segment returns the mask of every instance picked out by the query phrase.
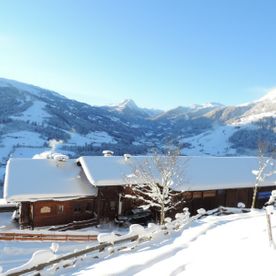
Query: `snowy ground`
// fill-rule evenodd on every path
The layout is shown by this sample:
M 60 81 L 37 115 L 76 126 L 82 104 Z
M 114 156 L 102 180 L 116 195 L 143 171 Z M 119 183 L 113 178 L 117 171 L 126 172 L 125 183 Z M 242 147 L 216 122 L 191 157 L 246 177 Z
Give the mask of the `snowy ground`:
M 0 241 L 0 267 L 2 267 L 4 271 L 20 266 L 27 262 L 31 258 L 33 253 L 39 250 L 44 250 L 49 249 L 53 242 L 42 242 L 40 241 L 36 242 L 28 241 L 24 242 L 16 241 Z M 95 235 L 99 233 L 108 233 L 114 231 L 119 234 L 123 235 L 128 230 L 123 228 L 115 227 L 111 224 L 106 224 L 99 227 L 90 227 L 85 229 L 70 231 L 61 232 L 61 234 L 80 234 Z M 19 230 L 16 224 L 12 222 L 12 212 L 7 212 L 5 213 L 0 213 L 0 232 L 25 233 L 29 232 L 31 230 Z M 81 250 L 87 246 L 91 246 L 97 242 L 95 241 L 88 242 L 60 242 L 59 247 L 58 254 L 66 254 L 70 252 L 74 252 L 76 250 Z M 45 234 L 49 233 L 54 235 L 54 231 L 47 231 L 45 226 L 40 228 L 37 228 L 32 232 Z M 0 200 L 0 204 L 5 202 Z M 0 276 L 2 276 L 0 268 Z
M 219 126 L 211 130 L 192 137 L 183 139 L 183 142 L 191 144 L 191 147 L 183 149 L 183 153 L 184 153 L 190 156 L 212 155 L 216 156 L 235 155 L 236 153 L 235 149 L 232 149 L 230 144 L 228 140 L 233 134 L 237 130 L 231 126 Z
M 201 275 L 223 276 L 256 275 L 276 275 L 276 269 L 275 265 L 276 251 L 269 246 L 267 234 L 265 215 L 264 211 L 252 211 L 254 212 L 222 216 L 210 216 L 194 221 L 190 227 L 175 231 L 169 235 L 161 235 L 151 241 L 142 243 L 133 250 L 129 247 L 122 251 L 109 255 L 108 252 L 98 254 L 98 259 L 93 255 L 88 255 L 82 261 L 78 261 L 75 266 L 56 271 L 53 275 L 172 275 L 196 276 Z M 38 249 L 49 248 L 50 243 L 44 243 L 2 242 L 0 248 L 0 265 L 5 269 L 14 267 L 25 262 Z M 57 255 L 72 252 L 76 249 L 86 248 L 87 243 L 61 243 Z M 276 215 L 272 215 L 273 233 L 276 237 Z
M 117 143 L 115 139 L 106 132 L 104 131 L 93 131 L 95 132 L 91 132 L 86 135 L 81 135 L 77 133 L 75 133 L 67 132 L 70 134 L 71 138 L 68 142 L 69 146 L 71 144 L 81 146 L 92 143 L 95 145 L 93 146 L 100 146 L 104 143 L 116 144 Z
M 41 152 L 42 149 L 44 144 L 44 140 L 39 137 L 41 136 L 37 133 L 32 132 L 28 131 L 17 131 L 19 132 L 15 132 L 7 134 L 2 136 L 0 142 L 0 163 L 1 161 L 4 165 L 5 164 L 9 157 L 13 156 L 14 153 L 21 148 L 27 148 L 27 150 L 23 153 L 26 154 L 29 150 L 32 151 L 36 148 L 36 151 Z M 0 174 L 0 178 L 1 180 L 1 176 Z
M 47 112 L 45 111 L 46 103 L 39 101 L 34 101 L 31 107 L 30 107 L 26 110 L 20 114 L 16 116 L 11 116 L 10 118 L 19 120 L 24 121 L 35 122 L 39 124 L 42 124 L 45 120 L 46 119 L 51 117 L 51 115 Z
M 276 275 L 276 269 L 275 265 L 276 251 L 269 247 L 268 242 L 265 217 L 263 212 L 256 212 L 248 214 L 242 214 L 219 217 L 215 217 L 211 216 L 197 221 L 188 229 L 175 233 L 170 237 L 166 237 L 151 244 L 141 246 L 133 252 L 129 252 L 112 257 L 105 260 L 95 262 L 86 268 L 76 268 L 75 272 L 70 271 L 67 275 L 102 275 L 183 275 L 187 276 L 210 275 L 214 276 L 255 275 Z M 273 218 L 274 233 L 276 236 L 276 218 Z

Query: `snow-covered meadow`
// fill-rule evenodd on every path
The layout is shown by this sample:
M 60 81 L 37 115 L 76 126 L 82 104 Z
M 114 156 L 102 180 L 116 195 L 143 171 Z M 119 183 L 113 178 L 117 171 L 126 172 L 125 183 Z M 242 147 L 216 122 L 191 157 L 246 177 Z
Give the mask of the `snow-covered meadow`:
M 162 236 L 156 240 L 137 247 L 135 250 L 117 254 L 106 258 L 100 261 L 94 261 L 90 266 L 84 267 L 81 266 L 71 270 L 67 275 L 102 275 L 176 275 L 194 276 L 201 275 L 222 275 L 226 276 L 245 275 L 276 275 L 276 269 L 274 263 L 276 255 L 276 251 L 269 246 L 267 235 L 266 226 L 265 215 L 263 211 L 255 211 L 245 214 L 237 214 L 226 216 L 211 216 L 194 221 L 191 227 L 182 229 L 167 236 Z M 273 218 L 273 229 L 275 235 L 276 218 Z
M 112 246 L 101 252 L 94 252 L 72 261 L 67 262 L 66 268 L 54 266 L 44 269 L 40 275 L 183 275 L 187 276 L 208 275 L 222 275 L 226 276 L 245 275 L 276 275 L 276 269 L 274 263 L 276 255 L 276 250 L 269 245 L 265 214 L 264 210 L 256 210 L 246 213 L 241 212 L 237 209 L 238 213 L 218 216 L 211 215 L 192 220 L 187 225 L 187 221 L 178 230 L 165 231 L 159 228 L 152 239 L 141 242 L 135 242 L 129 243 L 118 251 Z M 44 256 L 49 256 L 44 252 L 52 252 L 51 243 L 34 242 L 1 242 L 1 261 L 0 265 L 6 270 L 26 263 L 31 257 L 32 253 L 37 252 L 43 248 Z M 56 257 L 92 246 L 93 244 L 69 242 L 71 243 L 59 243 Z M 276 215 L 271 216 L 274 237 L 276 234 Z M 143 235 L 149 230 L 140 228 L 137 233 Z M 107 237 L 107 241 L 111 241 L 111 239 Z M 101 241 L 105 241 L 103 236 Z M 168 226 L 173 224 L 169 222 Z

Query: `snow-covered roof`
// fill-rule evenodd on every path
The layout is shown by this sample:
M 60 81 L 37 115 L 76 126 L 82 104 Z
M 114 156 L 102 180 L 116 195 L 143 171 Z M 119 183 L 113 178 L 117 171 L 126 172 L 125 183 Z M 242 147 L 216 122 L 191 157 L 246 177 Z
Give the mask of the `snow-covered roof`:
M 258 170 L 258 158 L 256 157 L 188 157 L 187 167 L 185 171 L 186 175 L 185 174 L 186 183 L 181 185 L 181 189 L 186 190 L 201 190 L 224 189 L 252 187 L 255 185 L 256 176 L 251 172 L 254 170 Z M 276 185 L 276 176 L 266 179 L 260 186 L 271 186 Z
M 111 186 L 124 185 L 126 184 L 125 177 L 132 173 L 132 168 L 130 164 L 129 159 L 125 159 L 124 157 L 120 156 L 112 156 L 108 157 L 98 156 L 84 156 L 77 159 L 83 169 L 84 173 L 91 184 L 98 187 L 103 186 Z M 137 158 L 142 158 L 140 157 L 134 157 Z
M 97 194 L 97 189 L 88 182 L 81 168 L 76 164 L 75 160 L 68 160 L 64 162 L 57 161 L 53 159 L 28 159 L 19 158 L 17 159 L 10 159 L 7 165 L 4 186 L 4 198 L 8 201 L 18 201 L 44 199 L 49 199 L 64 200 L 70 198 L 82 197 L 87 196 L 92 196 Z
M 57 161 L 53 159 L 10 159 L 7 165 L 4 187 L 4 198 L 10 201 L 17 201 L 47 199 L 53 198 L 62 200 L 67 198 L 71 198 L 95 195 L 97 194 L 97 187 L 124 185 L 130 184 L 131 176 L 127 182 L 126 178 L 133 175 L 133 169 L 136 164 L 141 164 L 147 160 L 149 161 L 153 159 L 148 156 L 131 156 L 127 158 L 120 156 L 102 157 L 104 156 L 85 156 L 75 160 L 71 159 L 64 162 Z M 185 166 L 184 173 L 184 180 L 180 183 L 175 182 L 175 189 L 180 190 L 193 191 L 219 189 L 226 189 L 248 187 L 253 187 L 255 183 L 255 177 L 251 171 L 258 169 L 258 157 L 179 157 L 179 162 Z M 261 186 L 272 186 L 276 185 L 276 175 L 266 179 Z M 158 182 L 158 173 L 154 177 Z M 134 183 L 140 182 L 136 178 Z
M 184 179 L 183 183 L 176 183 L 179 190 L 190 190 L 194 191 L 201 190 L 224 189 L 232 188 L 253 187 L 255 183 L 255 177 L 251 171 L 258 169 L 258 157 L 179 157 L 179 162 L 183 162 L 184 170 Z M 141 156 L 131 156 L 128 160 L 121 156 L 104 157 L 100 156 L 87 156 L 78 158 L 78 161 L 82 167 L 90 183 L 96 187 L 105 186 L 126 185 L 126 176 L 133 174 L 133 166 L 136 162 L 140 164 L 145 161 L 151 159 L 151 157 Z M 261 184 L 264 186 L 271 186 L 276 185 L 276 176 L 268 178 Z

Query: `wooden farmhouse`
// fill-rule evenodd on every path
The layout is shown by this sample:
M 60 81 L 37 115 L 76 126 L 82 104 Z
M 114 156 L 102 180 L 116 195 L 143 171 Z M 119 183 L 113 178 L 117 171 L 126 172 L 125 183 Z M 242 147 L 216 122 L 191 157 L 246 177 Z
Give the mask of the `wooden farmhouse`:
M 61 160 L 49 159 L 10 159 L 7 165 L 4 186 L 4 197 L 7 202 L 19 204 L 19 224 L 23 227 L 36 227 L 65 224 L 75 221 L 95 220 L 97 223 L 114 219 L 118 214 L 123 214 L 138 204 L 132 200 L 124 197 L 131 187 L 126 181 L 126 176 L 132 173 L 132 164 L 137 161 L 141 162 L 150 157 L 120 156 L 85 156 L 78 159 Z M 185 163 L 184 177 L 185 181 L 177 184 L 177 190 L 185 191 L 181 199 L 182 203 L 179 208 L 189 207 L 191 214 L 200 208 L 211 209 L 220 206 L 232 206 L 236 207 L 239 202 L 243 202 L 249 208 L 251 204 L 255 177 L 251 171 L 258 169 L 258 158 L 252 157 L 180 157 L 178 161 Z M 271 190 L 275 189 L 276 181 L 275 177 L 264 181 L 258 191 L 257 198 L 257 207 L 261 208 L 269 198 Z

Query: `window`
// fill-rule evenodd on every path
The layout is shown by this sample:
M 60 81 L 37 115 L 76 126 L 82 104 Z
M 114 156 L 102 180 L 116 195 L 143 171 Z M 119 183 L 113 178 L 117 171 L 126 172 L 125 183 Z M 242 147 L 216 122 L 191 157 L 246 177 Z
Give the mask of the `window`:
M 85 212 L 88 213 L 92 213 L 92 208 L 93 210 L 92 205 L 92 203 L 88 202 L 86 206 Z
M 57 213 L 60 214 L 64 212 L 64 206 L 62 205 L 58 205 L 57 208 Z
M 81 208 L 80 204 L 76 204 L 74 208 L 74 212 L 76 213 L 80 213 L 81 212 Z
M 40 209 L 40 213 L 43 214 L 51 213 L 51 208 L 48 206 L 44 206 Z
M 262 191 L 257 193 L 259 194 L 257 195 L 258 199 L 264 199 L 268 200 L 269 199 L 271 195 L 271 191 Z
M 110 208 L 111 210 L 115 210 L 116 205 L 116 201 L 110 201 Z
M 219 195 L 222 196 L 226 194 L 226 190 L 221 190 L 223 189 L 217 191 L 218 196 Z
M 205 191 L 203 192 L 203 196 L 204 198 L 209 197 L 215 197 L 216 195 L 216 191 L 215 190 L 211 190 L 209 191 Z
M 193 196 L 194 200 L 196 198 L 201 198 L 202 196 L 202 192 L 193 192 Z
M 184 195 L 184 199 L 187 200 L 191 200 L 192 198 L 192 192 L 185 192 Z

